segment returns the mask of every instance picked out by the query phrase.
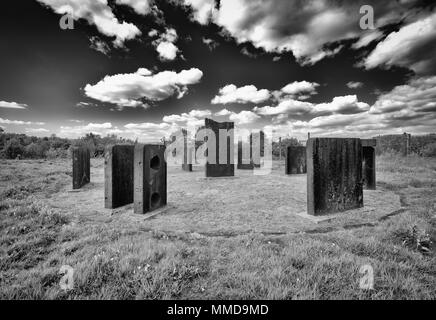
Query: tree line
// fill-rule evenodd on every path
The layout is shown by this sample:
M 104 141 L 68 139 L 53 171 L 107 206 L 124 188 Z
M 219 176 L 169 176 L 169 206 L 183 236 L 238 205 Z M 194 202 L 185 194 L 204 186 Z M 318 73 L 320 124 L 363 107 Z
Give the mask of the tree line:
M 61 138 L 54 135 L 47 137 L 43 137 L 29 136 L 25 134 L 21 134 L 0 132 L 0 158 L 7 159 L 17 159 L 66 158 L 71 156 L 71 148 L 77 146 L 85 146 L 90 150 L 91 156 L 96 157 L 104 156 L 106 146 L 117 144 L 135 144 L 132 140 L 121 138 L 115 135 L 108 135 L 104 137 L 91 133 L 87 134 L 83 137 L 76 139 Z
M 29 136 L 25 134 L 9 133 L 5 132 L 0 127 L 0 158 L 7 159 L 17 159 L 66 158 L 71 155 L 71 148 L 77 146 L 86 146 L 90 151 L 92 157 L 103 157 L 107 146 L 117 144 L 134 144 L 136 141 L 119 137 L 115 135 L 108 135 L 103 137 L 97 134 L 89 133 L 82 137 L 77 139 L 60 138 L 53 134 L 48 137 L 43 137 Z M 420 156 L 431 157 L 436 157 L 436 134 L 418 136 L 411 136 L 410 145 L 411 152 Z M 401 153 L 402 149 L 403 135 L 385 135 L 375 137 L 377 141 L 376 154 L 389 153 Z M 280 158 L 280 149 L 283 157 L 285 156 L 287 146 L 296 146 L 301 145 L 300 141 L 292 137 L 281 138 L 281 142 L 274 141 L 272 145 L 273 158 Z M 196 141 L 196 149 L 204 142 Z M 162 139 L 162 143 L 166 144 L 172 142 Z

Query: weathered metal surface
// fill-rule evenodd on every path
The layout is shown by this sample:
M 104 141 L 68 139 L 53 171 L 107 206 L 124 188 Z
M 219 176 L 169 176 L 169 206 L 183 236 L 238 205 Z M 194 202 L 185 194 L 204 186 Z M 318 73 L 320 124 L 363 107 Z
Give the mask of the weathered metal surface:
M 192 148 L 188 147 L 188 133 L 186 129 L 182 129 L 183 137 L 183 157 L 182 170 L 190 172 L 192 172 Z
M 207 118 L 205 120 L 205 128 L 213 131 L 216 139 L 214 143 L 208 139 L 207 144 L 208 148 L 206 166 L 206 177 L 211 177 L 234 176 L 234 161 L 233 157 L 234 139 L 233 131 L 234 127 L 234 122 L 217 122 Z M 226 136 L 226 140 L 220 139 L 220 128 L 222 131 L 222 136 L 226 132 L 230 133 Z M 215 146 L 215 152 L 214 159 L 212 159 L 213 152 L 208 151 Z M 225 156 L 220 160 L 220 153 Z
M 264 142 L 265 136 L 263 131 L 259 131 L 261 132 L 255 132 L 250 134 L 249 138 L 250 142 L 250 154 L 253 164 L 255 168 L 259 168 L 261 165 L 261 157 L 264 156 Z
M 237 169 L 246 170 L 252 170 L 254 167 L 251 157 L 251 147 L 247 142 L 244 149 L 242 140 L 238 140 L 238 158 Z M 244 154 L 244 150 L 245 152 L 247 154 Z
M 306 147 L 304 146 L 288 146 L 286 150 L 286 161 L 285 170 L 286 174 L 303 174 L 307 172 L 306 167 L 307 169 L 306 162 Z
M 115 145 L 107 148 L 105 154 L 105 208 L 115 208 L 129 204 L 133 202 L 133 171 L 134 149 L 134 145 Z
M 90 153 L 88 148 L 82 147 L 73 147 L 72 152 L 73 174 L 73 189 L 80 189 L 84 185 L 90 182 Z
M 375 147 L 362 147 L 362 169 L 363 185 L 365 189 L 369 189 L 374 190 L 376 189 L 376 162 Z
M 307 143 L 307 206 L 308 214 L 315 215 L 321 215 L 349 210 L 351 209 L 363 207 L 362 155 L 361 139 L 347 138 L 310 138 Z
M 373 147 L 375 148 L 377 144 L 377 140 L 375 139 L 361 139 L 362 148 L 363 147 Z
M 165 146 L 161 145 L 148 145 L 136 144 L 134 152 L 134 213 L 143 214 L 157 209 L 167 204 L 167 164 L 165 160 Z
M 403 146 L 402 150 L 403 156 L 408 156 L 411 152 L 411 134 L 409 134 L 405 132 L 404 134 L 403 132 Z

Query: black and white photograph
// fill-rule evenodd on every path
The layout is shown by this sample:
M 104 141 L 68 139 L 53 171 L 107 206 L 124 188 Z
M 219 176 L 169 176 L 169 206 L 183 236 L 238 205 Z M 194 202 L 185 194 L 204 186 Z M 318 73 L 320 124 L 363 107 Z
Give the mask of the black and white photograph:
M 271 318 L 277 313 L 273 303 L 296 300 L 436 300 L 436 2 L 432 0 L 25 0 L 0 3 L 0 300 L 133 300 L 161 302 L 143 310 L 158 309 L 156 318 L 201 318 L 221 316 Z

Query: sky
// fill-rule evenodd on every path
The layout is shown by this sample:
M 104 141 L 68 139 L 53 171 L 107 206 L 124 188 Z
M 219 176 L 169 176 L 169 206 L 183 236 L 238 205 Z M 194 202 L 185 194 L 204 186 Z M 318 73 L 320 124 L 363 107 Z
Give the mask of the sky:
M 102 135 L 111 134 L 146 142 L 154 142 L 180 128 L 203 125 L 205 116 L 220 121 L 233 121 L 237 129 L 271 129 L 276 136 L 289 136 L 304 139 L 309 131 L 313 136 L 350 137 L 369 137 L 406 132 L 421 134 L 436 132 L 436 6 L 434 1 L 403 0 L 304 0 L 24 0 L 3 2 L 0 15 L 0 125 L 5 131 L 40 136 L 56 135 L 62 137 L 76 138 L 90 132 Z

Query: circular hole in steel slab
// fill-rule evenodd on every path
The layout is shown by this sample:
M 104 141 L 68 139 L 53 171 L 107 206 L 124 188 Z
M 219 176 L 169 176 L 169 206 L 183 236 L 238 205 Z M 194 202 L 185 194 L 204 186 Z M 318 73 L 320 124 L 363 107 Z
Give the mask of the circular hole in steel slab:
M 159 205 L 161 197 L 160 197 L 159 193 L 156 193 L 156 192 L 151 195 L 151 208 L 154 208 Z
M 155 169 L 153 170 L 158 170 L 160 167 L 160 159 L 158 155 L 155 155 L 150 161 L 150 168 Z

